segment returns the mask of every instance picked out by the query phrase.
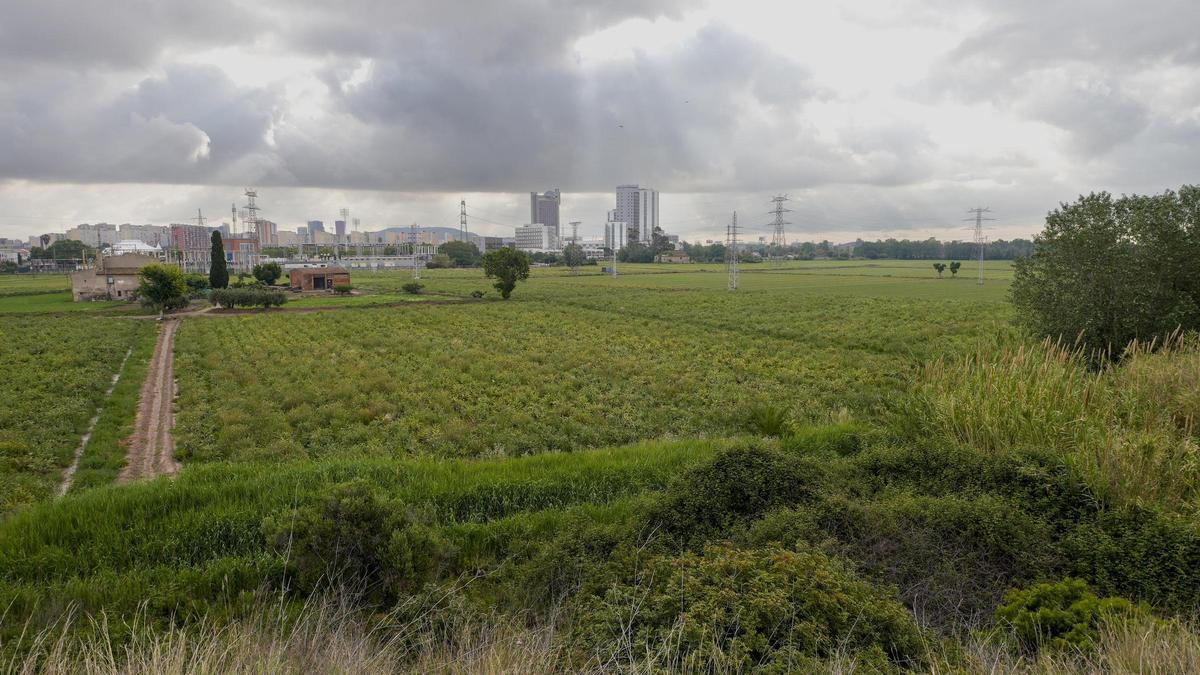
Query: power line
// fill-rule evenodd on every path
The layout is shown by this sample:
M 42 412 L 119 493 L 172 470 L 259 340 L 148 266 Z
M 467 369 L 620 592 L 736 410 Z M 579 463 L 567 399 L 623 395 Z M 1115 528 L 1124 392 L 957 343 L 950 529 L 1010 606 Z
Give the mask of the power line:
M 990 208 L 986 207 L 977 207 L 972 209 L 968 209 L 968 213 L 974 214 L 973 218 L 963 219 L 966 221 L 974 220 L 975 224 L 974 229 L 974 239 L 978 247 L 979 256 L 977 285 L 983 285 L 984 253 L 987 240 L 984 234 L 983 221 L 988 220 L 995 220 L 994 218 L 984 217 L 984 213 L 990 212 Z

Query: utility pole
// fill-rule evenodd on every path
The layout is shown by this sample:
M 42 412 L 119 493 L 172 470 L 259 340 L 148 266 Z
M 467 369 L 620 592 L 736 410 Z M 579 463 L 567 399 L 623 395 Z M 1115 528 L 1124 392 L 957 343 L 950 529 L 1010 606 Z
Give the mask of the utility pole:
M 571 221 L 570 224 L 572 229 L 571 240 L 571 246 L 578 246 L 578 228 L 581 223 L 580 221 Z M 572 258 L 572 263 L 570 266 L 572 276 L 578 275 L 578 265 L 574 263 L 574 258 Z
M 412 256 L 412 277 L 415 281 L 420 279 L 420 271 L 418 263 L 417 248 L 417 226 L 415 222 L 411 224 L 410 235 L 410 240 Z
M 735 210 L 732 215 L 732 219 L 730 223 L 727 227 L 727 257 L 728 279 L 728 291 L 736 291 L 738 286 L 738 233 L 737 214 Z
M 990 212 L 990 208 L 986 207 L 977 207 L 966 211 L 973 214 L 973 218 L 968 218 L 963 220 L 969 221 L 974 220 L 975 224 L 974 229 L 974 240 L 978 247 L 979 256 L 978 267 L 977 285 L 983 285 L 984 273 L 984 253 L 987 239 L 984 234 L 983 221 L 988 220 L 995 220 L 994 218 L 986 217 L 982 214 Z
M 467 222 L 466 203 L 464 199 L 460 201 L 460 234 L 462 241 L 469 242 L 469 236 Z
M 784 213 L 792 211 L 783 207 L 784 203 L 791 200 L 785 193 L 774 197 L 771 201 L 776 205 L 772 212 L 775 216 L 773 224 L 773 232 L 771 244 L 772 256 L 772 262 L 777 265 L 781 262 L 779 256 L 782 256 L 782 251 L 786 244 L 785 230 L 784 226 L 791 223 L 784 220 Z

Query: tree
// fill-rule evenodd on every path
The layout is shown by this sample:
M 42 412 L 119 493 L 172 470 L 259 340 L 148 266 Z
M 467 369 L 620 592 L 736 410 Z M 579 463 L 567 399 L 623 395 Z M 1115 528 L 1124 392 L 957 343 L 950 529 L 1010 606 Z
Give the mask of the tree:
M 268 285 L 274 285 L 277 280 L 282 276 L 283 270 L 279 263 L 273 262 L 269 262 L 253 266 L 252 274 L 255 278 Z
M 641 243 L 637 242 L 633 242 L 621 249 L 618 253 L 618 259 L 620 262 L 641 263 L 648 263 L 653 262 L 655 258 L 655 254 L 652 248 Z
M 949 266 L 950 271 L 952 275 L 952 278 L 956 277 L 958 271 L 961 266 L 961 262 L 957 261 L 952 261 Z
M 82 259 L 90 257 L 95 253 L 94 249 L 80 241 L 63 239 L 52 243 L 47 247 L 35 247 L 31 250 L 30 259 Z M 47 242 L 50 237 L 44 235 Z
M 51 238 L 49 234 L 42 234 L 39 238 L 42 243 L 42 248 L 46 248 L 49 246 Z
M 947 266 L 943 263 L 938 262 L 933 264 L 933 268 L 935 269 L 938 274 L 940 279 L 942 277 L 943 273 Z
M 447 254 L 439 253 L 434 255 L 430 261 L 425 266 L 430 269 L 441 269 L 450 267 L 452 263 L 451 259 Z
M 661 255 L 666 252 L 674 249 L 674 245 L 668 238 L 661 227 L 655 226 L 652 232 L 652 237 L 650 247 L 656 260 L 660 259 Z
M 185 307 L 188 303 L 188 286 L 183 272 L 174 265 L 153 263 L 145 266 L 139 271 L 139 281 L 138 296 L 144 305 L 156 310 L 161 314 L 163 311 Z
M 479 250 L 475 244 L 471 242 L 459 241 L 451 241 L 442 245 L 439 249 L 439 253 L 448 256 L 455 267 L 474 267 L 480 265 L 481 255 Z
M 1072 342 L 1077 339 L 1097 359 L 1107 355 L 1118 356 L 1131 340 L 1161 340 L 1180 327 L 1186 330 L 1200 329 L 1200 187 L 1186 185 L 1177 192 L 1168 191 L 1161 195 L 1113 197 L 1107 193 L 1091 194 L 1049 213 L 1044 231 L 1035 239 L 1033 257 L 1017 259 L 1010 293 L 1020 322 L 1035 334 Z
M 488 253 L 483 256 L 483 264 L 485 275 L 489 278 L 498 279 L 494 286 L 505 300 L 509 298 L 518 281 L 528 279 L 529 275 L 529 259 L 525 253 L 512 248 L 504 247 Z
M 579 266 L 585 264 L 587 258 L 582 247 L 578 244 L 573 243 L 564 247 L 563 252 L 563 262 L 572 270 L 572 274 L 577 274 Z
M 211 260 L 209 276 L 210 286 L 215 289 L 222 289 L 228 287 L 229 279 L 224 250 L 220 232 L 213 230 L 211 237 Z

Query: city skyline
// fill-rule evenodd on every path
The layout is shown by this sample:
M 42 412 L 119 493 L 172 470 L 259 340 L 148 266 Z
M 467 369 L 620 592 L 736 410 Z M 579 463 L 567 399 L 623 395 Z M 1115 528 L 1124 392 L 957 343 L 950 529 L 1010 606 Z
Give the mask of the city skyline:
M 1179 0 L 1034 2 L 885 0 L 784 7 L 766 0 L 663 0 L 603 4 L 533 2 L 464 11 L 454 3 L 338 4 L 260 2 L 165 3 L 151 12 L 130 3 L 67 3 L 72 8 L 13 0 L 0 31 L 0 238 L 87 222 L 186 222 L 199 207 L 216 220 L 247 184 L 263 190 L 266 217 L 293 227 L 315 217 L 332 224 L 344 206 L 364 223 L 454 225 L 459 200 L 505 225 L 523 223 L 528 191 L 554 185 L 572 196 L 561 217 L 601 232 L 611 187 L 629 182 L 661 190 L 662 226 L 690 239 L 718 236 L 734 209 L 748 225 L 763 222 L 771 194 L 792 195 L 791 233 L 808 238 L 953 236 L 967 207 L 992 206 L 995 236 L 1030 236 L 1040 229 L 1044 213 L 1084 192 L 1157 193 L 1197 179 L 1200 167 L 1200 44 L 1191 27 L 1200 23 L 1200 4 Z M 136 41 L 121 28 L 140 25 Z

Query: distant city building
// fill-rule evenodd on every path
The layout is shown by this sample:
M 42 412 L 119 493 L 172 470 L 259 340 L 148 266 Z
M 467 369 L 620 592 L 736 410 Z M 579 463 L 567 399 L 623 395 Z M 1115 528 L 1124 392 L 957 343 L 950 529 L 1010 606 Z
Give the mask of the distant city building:
M 324 226 L 322 221 L 318 220 L 313 220 L 308 222 L 307 230 L 311 234 L 317 232 L 325 232 Z
M 653 231 L 659 224 L 659 215 L 658 192 L 650 188 L 643 188 L 638 185 L 621 185 L 616 188 L 616 198 L 615 221 L 626 223 L 627 228 L 626 243 L 649 243 L 652 239 Z
M 111 255 L 139 254 L 158 255 L 161 251 L 161 247 L 157 245 L 150 245 L 139 239 L 118 240 L 111 248 Z
M 535 192 L 530 192 L 531 204 L 531 223 L 546 225 L 551 228 L 556 239 L 561 238 L 560 221 L 561 192 L 557 189 L 547 191 L 541 195 Z
M 174 250 L 170 259 L 178 262 L 185 272 L 207 273 L 211 264 L 211 234 L 213 228 L 188 224 L 170 224 L 169 229 L 169 248 Z
M 43 247 L 43 242 L 42 237 L 46 237 L 45 246 L 49 246 L 58 241 L 68 240 L 65 233 L 46 233 L 42 235 L 30 236 L 28 240 L 31 247 Z
M 228 271 L 239 273 L 250 273 L 255 265 L 259 263 L 260 253 L 260 239 L 248 236 L 235 236 L 228 238 L 221 238 Z
M 628 228 L 628 223 L 619 219 L 616 210 L 609 210 L 604 230 L 604 245 L 611 250 L 619 250 L 625 246 L 626 239 Z
M 554 228 L 548 225 L 540 223 L 535 223 L 515 228 L 515 247 L 519 250 L 531 252 L 555 252 L 561 250 L 558 237 Z
M 229 223 L 222 223 L 215 229 L 220 232 L 222 237 L 227 237 L 231 236 L 232 231 Z
M 343 220 L 335 220 L 335 233 L 337 237 L 341 238 L 345 236 L 346 232 L 346 222 Z
M 481 253 L 486 253 L 497 250 L 504 247 L 506 243 L 504 238 L 491 236 L 479 235 L 470 235 L 470 239 L 474 243 Z
M 169 244 L 169 229 L 163 226 L 147 225 L 135 225 L 126 223 L 119 226 L 119 240 L 136 240 L 153 247 L 161 248 Z
M 278 229 L 277 224 L 272 221 L 259 219 L 258 224 L 258 236 L 260 247 L 272 246 L 276 245 L 278 239 L 277 236 Z
M 66 239 L 78 241 L 97 249 L 113 245 L 119 238 L 117 226 L 112 224 L 100 223 L 98 224 L 82 224 L 70 229 L 66 233 Z

